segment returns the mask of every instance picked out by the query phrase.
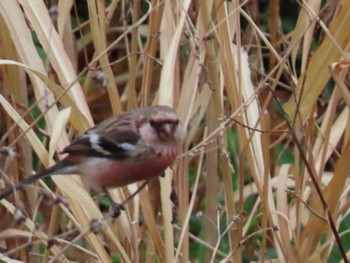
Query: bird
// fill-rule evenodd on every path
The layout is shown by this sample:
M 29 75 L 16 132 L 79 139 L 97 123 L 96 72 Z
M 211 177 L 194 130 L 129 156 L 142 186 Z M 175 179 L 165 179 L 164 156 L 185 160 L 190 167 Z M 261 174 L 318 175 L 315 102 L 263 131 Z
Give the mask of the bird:
M 0 200 L 10 195 L 17 190 L 40 179 L 57 174 L 78 174 L 93 187 L 98 187 L 105 191 L 112 205 L 112 217 L 118 217 L 123 209 L 122 205 L 114 202 L 108 194 L 107 188 L 120 187 L 143 180 L 148 181 L 163 174 L 166 168 L 171 166 L 180 152 L 185 135 L 184 128 L 173 108 L 162 105 L 144 107 L 114 115 L 96 125 L 74 140 L 60 153 L 67 155 L 54 165 L 27 178 L 0 193 Z

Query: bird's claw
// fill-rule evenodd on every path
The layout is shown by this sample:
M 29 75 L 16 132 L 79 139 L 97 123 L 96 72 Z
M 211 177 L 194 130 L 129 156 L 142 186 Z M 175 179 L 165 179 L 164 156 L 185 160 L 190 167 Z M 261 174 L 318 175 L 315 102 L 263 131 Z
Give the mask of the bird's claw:
M 124 211 L 125 209 L 123 205 L 118 203 L 112 203 L 112 212 L 111 216 L 114 218 L 116 218 L 120 216 L 122 210 Z

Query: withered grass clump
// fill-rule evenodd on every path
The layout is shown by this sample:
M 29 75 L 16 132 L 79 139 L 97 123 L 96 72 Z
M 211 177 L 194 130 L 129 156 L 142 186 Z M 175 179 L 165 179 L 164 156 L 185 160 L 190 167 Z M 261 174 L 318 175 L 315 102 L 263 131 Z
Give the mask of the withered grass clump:
M 0 260 L 11 262 L 16 259 L 26 262 L 40 261 L 49 262 L 113 262 L 335 262 L 346 258 L 350 247 L 348 233 L 350 150 L 349 109 L 350 105 L 349 78 L 350 1 L 225 1 L 134 1 L 0 0 L 0 192 L 37 170 L 51 165 L 60 158 L 58 154 L 74 137 L 114 113 L 150 104 L 167 104 L 175 108 L 187 130 L 183 153 L 172 167 L 127 204 L 125 212 L 116 220 L 110 219 L 106 197 L 85 187 L 78 176 L 56 176 L 16 192 L 12 197 L 0 201 Z M 116 201 L 121 201 L 137 190 L 137 185 L 130 185 L 122 189 L 112 189 L 111 194 Z

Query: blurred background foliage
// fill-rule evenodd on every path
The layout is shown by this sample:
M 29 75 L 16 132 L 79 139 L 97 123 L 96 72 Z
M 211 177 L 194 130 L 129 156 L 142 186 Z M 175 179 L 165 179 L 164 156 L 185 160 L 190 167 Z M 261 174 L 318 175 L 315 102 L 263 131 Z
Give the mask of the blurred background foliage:
M 0 245 L 0 260 L 11 262 L 16 259 L 26 262 L 253 262 L 347 262 L 349 251 L 349 163 L 350 153 L 348 120 L 350 103 L 349 74 L 350 4 L 348 0 L 262 1 L 189 1 L 51 0 L 0 0 L 0 189 L 7 187 L 36 171 L 52 165 L 59 157 L 59 152 L 78 134 L 115 113 L 151 104 L 166 104 L 174 107 L 187 130 L 183 153 L 160 181 L 156 180 L 130 202 L 120 218 L 113 220 L 109 217 L 109 203 L 103 195 L 86 188 L 77 176 L 57 176 L 26 188 L 7 200 L 1 200 Z M 136 184 L 120 189 L 113 189 L 110 194 L 118 201 L 124 200 L 138 188 Z

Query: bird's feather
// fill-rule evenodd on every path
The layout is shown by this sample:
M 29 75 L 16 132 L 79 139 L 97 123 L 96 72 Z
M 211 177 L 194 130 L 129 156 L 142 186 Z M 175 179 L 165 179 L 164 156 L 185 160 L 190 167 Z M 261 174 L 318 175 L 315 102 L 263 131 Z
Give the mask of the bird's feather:
M 71 155 L 82 155 L 92 157 L 99 157 L 117 159 L 123 159 L 128 157 L 129 152 L 133 150 L 140 139 L 139 135 L 135 130 L 134 123 L 132 120 L 132 114 L 128 112 L 123 114 L 111 117 L 115 119 L 112 123 L 110 119 L 108 121 L 102 122 L 96 127 L 89 130 L 83 135 L 74 140 L 71 144 L 64 149 L 62 153 L 67 153 Z M 116 130 L 115 124 L 118 123 L 118 127 Z

